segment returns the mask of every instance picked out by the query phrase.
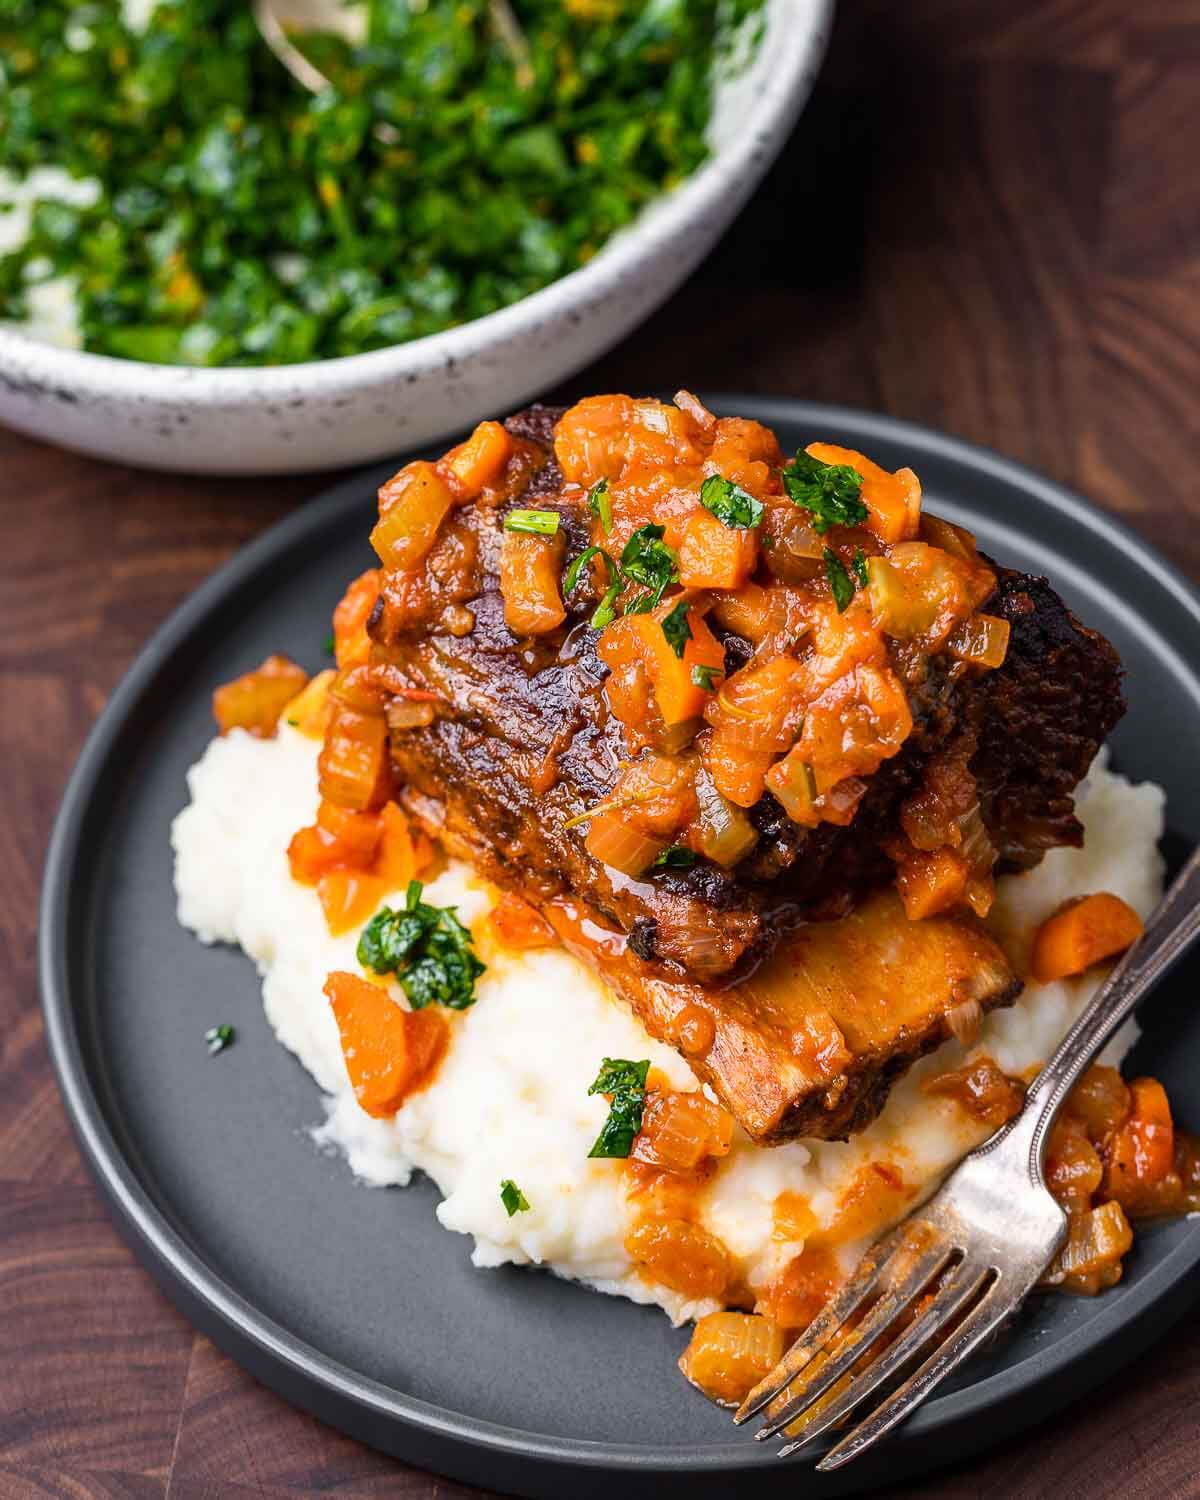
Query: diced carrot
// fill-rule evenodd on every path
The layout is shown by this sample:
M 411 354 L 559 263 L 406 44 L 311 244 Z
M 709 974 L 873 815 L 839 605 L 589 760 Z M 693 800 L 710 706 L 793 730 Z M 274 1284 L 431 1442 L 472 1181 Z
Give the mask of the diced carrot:
M 739 589 L 747 580 L 756 565 L 758 548 L 757 533 L 749 529 L 730 529 L 704 508 L 700 508 L 688 519 L 679 553 L 679 580 L 685 588 Z
M 806 452 L 812 457 L 826 464 L 848 465 L 862 476 L 861 498 L 868 511 L 867 527 L 884 542 L 896 542 L 918 534 L 920 489 L 912 470 L 903 469 L 894 474 L 886 471 L 858 451 L 830 444 L 815 442 L 808 445 Z
M 555 457 L 568 482 L 590 487 L 601 478 L 615 479 L 620 475 L 629 444 L 635 404 L 627 395 L 587 397 L 571 406 L 556 425 L 554 439 Z
M 292 727 L 307 738 L 318 740 L 323 739 L 331 714 L 329 691 L 336 674 L 331 667 L 318 673 L 286 706 L 281 717 Z
M 940 848 L 929 852 L 918 853 L 906 859 L 897 867 L 896 884 L 908 919 L 914 921 L 942 913 L 960 904 L 965 898 L 969 869 L 962 857 L 951 848 Z
M 316 886 L 328 929 L 334 936 L 366 924 L 381 904 L 389 889 L 385 882 L 375 875 L 345 867 L 340 867 L 321 875 Z
M 803 721 L 801 697 L 807 680 L 805 668 L 791 657 L 777 656 L 760 665 L 753 663 L 730 676 L 721 686 L 716 698 L 706 701 L 705 718 L 725 733 L 728 743 L 751 751 L 780 753 L 790 748 Z
M 444 517 L 454 504 L 455 497 L 432 463 L 416 461 L 407 465 L 379 489 L 380 519 L 370 535 L 370 542 L 386 568 L 404 570 L 415 569 L 432 547 Z
M 1130 1081 L 1131 1110 L 1129 1116 L 1104 1147 L 1105 1171 L 1101 1192 L 1103 1197 L 1115 1199 L 1131 1212 L 1137 1213 L 1143 1192 L 1163 1180 L 1174 1166 L 1175 1145 L 1173 1123 L 1165 1090 L 1156 1079 L 1142 1077 Z
M 289 868 L 292 878 L 301 884 L 315 885 L 323 874 L 342 865 L 348 852 L 337 838 L 325 830 L 314 825 L 301 828 L 291 839 L 288 849 Z
M 512 440 L 504 427 L 497 421 L 480 422 L 466 441 L 446 454 L 441 464 L 464 499 L 473 498 L 499 477 L 512 451 Z
M 739 738 L 734 727 L 724 724 L 715 729 L 704 754 L 705 764 L 719 793 L 740 808 L 751 808 L 763 795 L 766 775 L 775 758 L 773 752 L 758 752 L 746 748 Z
M 286 707 L 306 685 L 309 676 L 299 666 L 283 655 L 275 654 L 266 659 L 259 667 L 216 689 L 212 701 L 213 713 L 221 733 L 225 734 L 234 728 L 240 728 L 259 738 L 274 737 L 278 721 Z
M 288 849 L 289 866 L 292 877 L 301 884 L 315 885 L 328 871 L 345 868 L 365 871 L 371 863 L 371 856 L 361 854 L 325 829 L 315 825 L 302 828 L 293 836 Z
M 393 801 L 388 801 L 381 810 L 382 837 L 375 866 L 375 872 L 385 884 L 388 890 L 405 890 L 418 871 L 416 855 L 408 821 L 400 807 Z
M 386 799 L 390 783 L 386 723 L 383 718 L 362 714 L 340 707 L 332 719 L 318 762 L 320 791 L 322 797 L 343 807 L 364 811 L 380 806 Z
M 339 1032 L 347 1070 L 359 1106 L 370 1116 L 383 1119 L 393 1116 L 409 1094 L 429 1079 L 449 1039 L 447 1024 L 440 1013 L 432 1008 L 407 1013 L 381 988 L 349 972 L 330 973 L 323 990 L 330 1001 Z
M 616 673 L 637 660 L 643 664 L 664 723 L 669 727 L 699 716 L 711 694 L 691 679 L 696 667 L 707 668 L 718 676 L 724 671 L 724 648 L 712 634 L 699 610 L 691 606 L 686 613 L 690 634 L 681 656 L 677 656 L 663 629 L 663 620 L 679 603 L 671 600 L 652 613 L 628 614 L 604 629 L 597 650 L 602 661 Z
M 561 530 L 552 537 L 515 532 L 505 532 L 502 539 L 499 564 L 499 581 L 504 604 L 505 623 L 514 635 L 521 636 L 542 634 L 557 628 L 567 616 L 560 593 L 560 580 L 565 543 Z
M 1041 924 L 1034 939 L 1030 962 L 1032 977 L 1043 983 L 1082 973 L 1096 963 L 1123 952 L 1137 940 L 1143 929 L 1141 920 L 1129 904 L 1111 893 L 1102 892 L 1080 898 L 1062 907 Z
M 554 945 L 556 939 L 552 928 L 531 905 L 507 890 L 501 894 L 487 916 L 498 941 L 504 946 L 517 951 Z
M 413 844 L 415 863 L 415 874 L 419 876 L 434 863 L 436 852 L 433 842 L 424 832 L 418 831 L 413 840 Z
M 381 815 L 351 810 L 323 799 L 318 808 L 317 826 L 335 837 L 367 867 L 374 858 L 384 831 L 384 824 Z
M 334 610 L 333 623 L 335 658 L 340 669 L 344 669 L 366 659 L 371 647 L 366 625 L 378 599 L 380 576 L 378 569 L 369 569 L 357 577 L 350 585 Z
M 757 1384 L 767 1376 L 783 1356 L 785 1344 L 782 1330 L 770 1317 L 733 1311 L 722 1311 L 706 1315 L 697 1322 L 690 1342 L 678 1362 L 683 1375 L 704 1394 L 721 1405 L 732 1406 L 741 1402 Z

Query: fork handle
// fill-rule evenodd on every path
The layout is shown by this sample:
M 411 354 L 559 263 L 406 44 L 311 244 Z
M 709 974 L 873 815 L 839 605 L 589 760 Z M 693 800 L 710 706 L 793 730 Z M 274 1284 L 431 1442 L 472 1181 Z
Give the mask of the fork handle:
M 1039 1181 L 1046 1137 L 1067 1096 L 1083 1072 L 1139 1002 L 1200 934 L 1200 847 L 1196 848 L 1148 921 L 1144 933 L 1114 967 L 1029 1089 L 1023 1120 L 1032 1123 L 1029 1166 Z

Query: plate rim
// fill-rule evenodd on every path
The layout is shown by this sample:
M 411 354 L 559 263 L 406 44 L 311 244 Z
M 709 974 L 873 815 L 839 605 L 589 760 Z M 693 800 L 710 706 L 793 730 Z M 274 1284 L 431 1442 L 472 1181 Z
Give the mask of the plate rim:
M 146 1185 L 115 1135 L 90 1076 L 71 998 L 72 880 L 87 822 L 95 814 L 91 796 L 130 720 L 151 703 L 156 680 L 201 623 L 257 574 L 261 566 L 317 539 L 394 466 L 385 462 L 353 471 L 241 547 L 174 610 L 139 650 L 88 735 L 66 785 L 50 838 L 41 889 L 36 963 L 48 1046 L 63 1101 L 91 1174 L 139 1258 L 185 1315 L 290 1400 L 349 1430 L 341 1418 L 321 1409 L 322 1398 L 394 1425 L 440 1450 L 428 1462 L 453 1468 L 444 1451 L 447 1445 L 479 1457 L 498 1455 L 579 1472 L 706 1476 L 724 1473 L 811 1473 L 808 1457 L 779 1463 L 771 1452 L 732 1432 L 728 1441 L 671 1447 L 552 1436 L 471 1416 L 393 1389 L 326 1354 L 257 1308 L 194 1250 Z M 1188 1288 L 1186 1274 L 1200 1262 L 1199 1222 L 1160 1262 L 1128 1286 L 1121 1300 L 1012 1367 L 932 1400 L 890 1445 L 891 1452 L 965 1425 L 1002 1403 L 1028 1407 L 1027 1415 L 1007 1431 L 1045 1417 L 1138 1352 L 1138 1336 L 1170 1297 L 1200 1296 L 1200 1286 Z M 1127 557 L 1182 609 L 1200 634 L 1200 589 L 1130 526 L 1042 473 L 986 447 L 901 418 L 851 407 L 745 393 L 716 392 L 703 398 L 713 405 L 777 420 L 887 437 L 908 449 L 988 475 L 1020 491 L 1031 492 L 1063 518 L 1109 544 L 1119 538 Z M 1071 1388 L 1056 1399 L 1045 1400 L 1051 1381 Z M 1093 1362 L 1081 1386 L 1077 1368 L 1085 1358 Z

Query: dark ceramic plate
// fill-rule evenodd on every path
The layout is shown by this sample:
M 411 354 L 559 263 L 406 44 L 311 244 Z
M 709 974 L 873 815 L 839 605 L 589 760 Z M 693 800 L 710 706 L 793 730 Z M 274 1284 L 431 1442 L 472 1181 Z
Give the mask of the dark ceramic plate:
M 1200 1222 L 1172 1222 L 1140 1235 L 1123 1284 L 1095 1300 L 1037 1299 L 1008 1339 L 921 1412 L 880 1455 L 825 1479 L 801 1461 L 782 1465 L 685 1384 L 673 1367 L 686 1336 L 658 1313 L 523 1270 L 473 1271 L 466 1241 L 436 1225 L 434 1188 L 422 1178 L 402 1192 L 359 1188 L 342 1162 L 317 1153 L 304 1129 L 321 1115 L 315 1085 L 267 1029 L 253 967 L 238 951 L 205 949 L 175 924 L 168 829 L 186 798 L 184 775 L 211 735 L 210 689 L 278 648 L 319 669 L 331 610 L 347 578 L 372 562 L 366 543 L 377 484 L 394 465 L 347 480 L 257 540 L 198 591 L 151 641 L 115 694 L 81 755 L 54 832 L 45 881 L 40 960 L 48 1034 L 64 1097 L 93 1171 L 147 1267 L 192 1321 L 266 1383 L 335 1426 L 402 1458 L 488 1487 L 539 1496 L 729 1494 L 731 1486 L 828 1496 L 936 1465 L 1010 1435 L 1084 1392 L 1178 1317 L 1200 1250 Z M 1200 603 L 1192 589 L 1137 537 L 1047 480 L 981 449 L 882 417 L 794 402 L 728 397 L 713 406 L 766 420 L 790 448 L 818 436 L 864 449 L 890 468 L 910 463 L 921 475 L 929 507 L 973 529 L 986 549 L 1009 564 L 1049 576 L 1082 617 L 1112 638 L 1128 667 L 1129 712 L 1114 738 L 1115 763 L 1129 774 L 1164 783 L 1176 847 L 1200 841 L 1195 775 L 1200 734 Z M 1200 1023 L 1188 1002 L 1195 966 L 1154 996 L 1134 1064 L 1163 1078 L 1187 1126 L 1200 1127 Z M 238 1045 L 214 1062 L 205 1055 L 203 1030 L 221 1021 L 237 1022 Z

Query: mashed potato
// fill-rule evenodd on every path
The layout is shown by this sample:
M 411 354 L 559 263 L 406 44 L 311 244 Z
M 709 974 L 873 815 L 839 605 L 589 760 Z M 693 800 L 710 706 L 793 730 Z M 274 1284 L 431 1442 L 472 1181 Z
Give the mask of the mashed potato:
M 640 1277 L 622 1243 L 632 1224 L 622 1163 L 587 1156 L 607 1113 L 607 1103 L 586 1093 L 603 1057 L 649 1058 L 678 1089 L 695 1088 L 696 1078 L 676 1052 L 650 1039 L 632 1015 L 584 965 L 560 950 L 489 951 L 473 1008 L 448 1015 L 453 1030 L 449 1052 L 429 1087 L 409 1099 L 393 1120 L 376 1120 L 360 1111 L 346 1075 L 336 1025 L 321 986 L 331 969 L 355 969 L 356 934 L 329 936 L 315 891 L 291 880 L 285 852 L 292 834 L 315 816 L 317 744 L 283 725 L 276 740 L 259 741 L 239 731 L 214 741 L 188 776 L 192 801 L 173 825 L 179 919 L 203 941 L 238 943 L 260 968 L 267 1016 L 280 1041 L 297 1055 L 325 1094 L 326 1119 L 315 1136 L 343 1150 L 355 1175 L 370 1185 L 404 1185 L 418 1168 L 433 1178 L 443 1197 L 437 1215 L 445 1228 L 473 1236 L 475 1265 L 535 1264 L 610 1293 L 661 1305 L 676 1323 L 714 1309 Z M 724 1242 L 748 1286 L 759 1289 L 803 1248 L 803 1238 L 776 1239 L 775 1201 L 784 1191 L 805 1196 L 819 1227 L 830 1225 L 858 1170 L 882 1163 L 918 1196 L 931 1190 L 951 1163 L 988 1132 L 953 1102 L 922 1094 L 921 1081 L 985 1052 L 1009 1073 L 1026 1073 L 1045 1059 L 1098 983 L 1091 976 L 1045 985 L 1029 984 L 1016 1006 L 990 1015 L 972 1049 L 949 1043 L 911 1069 L 874 1125 L 847 1143 L 814 1141 L 757 1149 L 739 1130 L 703 1199 L 698 1220 Z M 1151 784 L 1133 785 L 1098 762 L 1080 793 L 1080 815 L 1088 831 L 1085 850 L 1053 850 L 1035 871 L 1002 879 L 991 926 L 1019 965 L 1036 924 L 1068 896 L 1104 889 L 1123 897 L 1145 917 L 1161 893 L 1162 792 Z M 461 864 L 453 864 L 425 890 L 434 905 L 455 905 L 467 925 L 478 924 L 490 906 L 489 888 Z M 508 1217 L 498 1189 L 508 1177 L 517 1181 L 531 1209 Z M 1111 1044 L 1106 1060 L 1115 1062 L 1133 1038 L 1128 1031 Z M 839 1248 L 851 1261 L 862 1241 Z

